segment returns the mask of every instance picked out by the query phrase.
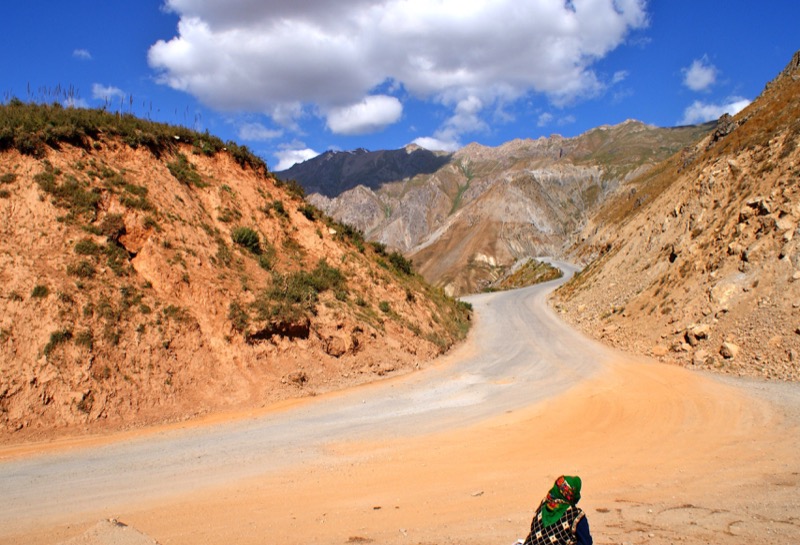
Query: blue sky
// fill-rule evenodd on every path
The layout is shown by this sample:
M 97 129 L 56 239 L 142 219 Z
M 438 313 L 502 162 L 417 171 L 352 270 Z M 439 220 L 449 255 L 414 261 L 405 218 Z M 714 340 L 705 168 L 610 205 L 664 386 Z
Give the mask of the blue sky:
M 78 107 L 107 107 L 159 121 L 190 126 L 249 146 L 276 171 L 330 149 L 395 149 L 414 142 L 429 148 L 452 150 L 474 141 L 492 147 L 515 138 L 537 138 L 555 133 L 572 137 L 596 126 L 636 119 L 659 126 L 698 123 L 737 111 L 754 99 L 800 48 L 800 3 L 794 0 L 713 2 L 706 0 L 140 0 L 134 2 L 117 0 L 8 0 L 3 7 L 4 29 L 0 36 L 0 98 L 60 102 Z

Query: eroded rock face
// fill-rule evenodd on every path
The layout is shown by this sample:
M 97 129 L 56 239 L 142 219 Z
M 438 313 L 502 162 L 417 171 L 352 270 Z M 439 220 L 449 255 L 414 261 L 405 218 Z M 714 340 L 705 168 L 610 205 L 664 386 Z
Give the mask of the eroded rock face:
M 574 247 L 576 257 L 589 264 L 579 279 L 559 292 L 558 301 L 565 316 L 585 330 L 629 350 L 653 355 L 653 346 L 671 346 L 671 352 L 656 354 L 664 360 L 703 366 L 732 373 L 800 381 L 800 338 L 795 317 L 800 306 L 800 253 L 797 234 L 800 221 L 800 80 L 796 77 L 799 53 L 781 75 L 769 84 L 761 96 L 737 116 L 722 118 L 720 129 L 695 145 L 690 165 L 679 155 L 652 170 L 661 174 L 630 180 L 636 190 L 635 197 L 625 188 L 591 219 L 581 235 L 586 244 Z M 636 207 L 633 198 L 645 196 L 645 204 Z M 619 327 L 615 334 L 607 334 L 610 323 Z
M 113 429 L 184 419 L 201 413 L 240 407 L 362 383 L 384 374 L 409 371 L 433 358 L 463 335 L 468 313 L 453 300 L 429 298 L 430 290 L 421 280 L 390 266 L 369 245 L 358 244 L 303 207 L 305 203 L 263 172 L 243 167 L 226 153 L 208 156 L 184 144 L 158 157 L 143 147 L 134 149 L 111 137 L 91 146 L 48 149 L 44 158 L 21 155 L 15 150 L 0 151 L 0 178 L 5 195 L 0 205 L 0 437 L 27 438 L 79 429 Z M 182 183 L 168 168 L 179 152 L 200 182 Z M 379 301 L 392 313 L 379 311 Z

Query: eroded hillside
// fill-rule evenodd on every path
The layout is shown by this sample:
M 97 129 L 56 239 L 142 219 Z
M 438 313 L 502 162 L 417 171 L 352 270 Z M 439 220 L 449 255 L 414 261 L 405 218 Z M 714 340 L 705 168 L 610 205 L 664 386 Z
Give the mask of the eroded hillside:
M 768 85 L 760 97 L 735 117 L 724 116 L 713 134 L 624 186 L 591 221 L 575 254 L 590 263 L 585 271 L 557 293 L 557 304 L 569 319 L 587 331 L 624 348 L 689 365 L 716 368 L 727 372 L 792 380 L 800 379 L 800 218 L 800 52 L 781 75 Z
M 405 259 L 324 216 L 302 200 L 302 193 L 272 178 L 261 161 L 230 142 L 226 146 L 212 137 L 94 111 L 72 112 L 49 106 L 24 105 L 15 101 L 0 108 L 0 279 L 0 430 L 28 438 L 46 430 L 116 428 L 180 419 L 211 411 L 258 406 L 277 399 L 326 391 L 419 367 L 463 337 L 467 331 L 468 309 L 425 284 Z

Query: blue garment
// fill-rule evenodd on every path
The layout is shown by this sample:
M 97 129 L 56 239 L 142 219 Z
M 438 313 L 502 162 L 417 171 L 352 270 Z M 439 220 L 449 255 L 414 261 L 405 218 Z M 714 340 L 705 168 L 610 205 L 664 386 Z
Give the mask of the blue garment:
M 593 541 L 590 532 L 588 521 L 586 515 L 580 519 L 577 525 L 576 530 L 577 545 L 593 545 Z

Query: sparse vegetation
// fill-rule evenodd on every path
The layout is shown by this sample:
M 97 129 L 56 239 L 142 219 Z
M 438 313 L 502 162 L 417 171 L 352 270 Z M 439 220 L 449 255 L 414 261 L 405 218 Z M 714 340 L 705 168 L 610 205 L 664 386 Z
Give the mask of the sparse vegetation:
M 171 174 L 180 182 L 186 185 L 191 186 L 204 187 L 205 185 L 195 167 L 183 153 L 178 152 L 175 156 L 175 160 L 171 162 L 167 163 L 167 167 Z
M 247 166 L 258 172 L 268 173 L 266 163 L 247 148 L 232 142 L 223 143 L 219 138 L 183 127 L 150 121 L 122 112 L 112 113 L 103 109 L 65 108 L 58 102 L 47 104 L 26 103 L 14 98 L 0 106 L 0 150 L 17 149 L 20 153 L 42 158 L 48 148 L 58 149 L 60 144 L 69 144 L 87 149 L 103 149 L 99 141 L 101 134 L 107 137 L 118 137 L 133 148 L 146 147 L 157 157 L 176 150 L 180 144 L 190 144 L 196 152 L 210 157 L 226 149 L 241 166 Z
M 81 260 L 76 263 L 70 264 L 67 267 L 67 273 L 72 276 L 85 279 L 90 279 L 94 277 L 96 273 L 96 270 L 93 264 L 87 260 Z
M 102 251 L 102 247 L 89 238 L 85 238 L 78 241 L 75 245 L 74 250 L 76 254 L 81 255 L 97 255 Z
M 394 268 L 399 272 L 405 275 L 409 275 L 413 274 L 413 265 L 411 261 L 406 258 L 401 254 L 399 252 L 393 251 L 388 256 L 389 261 Z
M 232 242 L 248 250 L 255 255 L 261 254 L 261 248 L 260 237 L 256 231 L 247 227 L 236 227 L 231 233 Z
M 72 330 L 65 328 L 52 332 L 48 341 L 43 350 L 45 356 L 49 356 L 56 347 L 68 341 L 72 338 Z
M 33 287 L 30 297 L 40 299 L 44 298 L 48 296 L 50 292 L 49 288 L 45 285 L 40 284 Z
M 228 318 L 231 322 L 233 329 L 240 333 L 244 333 L 248 328 L 250 320 L 250 316 L 245 307 L 241 305 L 238 301 L 233 301 L 229 304 L 228 311 Z
M 271 287 L 263 292 L 255 302 L 254 307 L 259 319 L 268 321 L 295 322 L 303 318 L 316 313 L 316 304 L 320 293 L 330 290 L 336 293 L 345 291 L 345 277 L 339 269 L 331 266 L 324 259 L 319 261 L 316 267 L 311 272 L 300 271 L 284 275 L 274 272 Z

